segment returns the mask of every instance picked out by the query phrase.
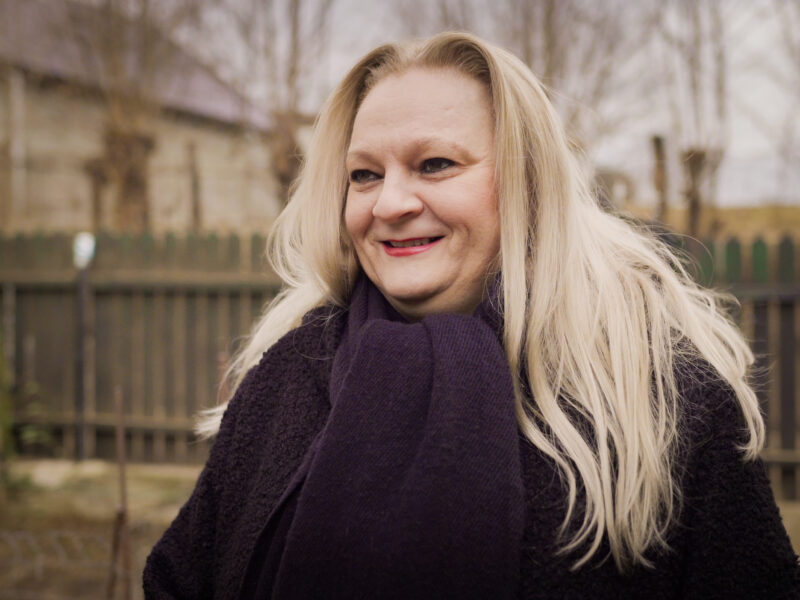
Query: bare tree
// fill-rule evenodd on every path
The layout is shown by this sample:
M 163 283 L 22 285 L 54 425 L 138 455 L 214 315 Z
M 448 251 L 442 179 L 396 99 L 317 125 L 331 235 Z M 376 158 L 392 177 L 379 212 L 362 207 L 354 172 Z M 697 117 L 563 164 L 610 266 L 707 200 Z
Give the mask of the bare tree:
M 732 63 L 731 49 L 739 49 L 753 26 L 768 17 L 769 6 L 762 2 L 755 3 L 730 0 L 724 3 L 713 0 L 669 0 L 661 5 L 659 20 L 659 54 L 665 58 L 661 69 L 667 80 L 662 92 L 669 109 L 673 142 L 677 149 L 684 177 L 684 194 L 687 210 L 686 230 L 692 235 L 715 232 L 718 224 L 714 216 L 717 204 L 720 170 L 730 144 L 731 106 L 735 103 L 742 109 L 730 85 L 730 76 L 738 70 L 752 68 L 754 57 L 749 50 Z M 708 230 L 701 231 L 700 221 L 702 213 L 710 213 Z
M 457 29 L 475 32 L 495 41 L 521 58 L 546 85 L 551 99 L 559 110 L 575 145 L 587 150 L 631 120 L 642 117 L 649 108 L 645 92 L 653 88 L 655 73 L 641 66 L 645 60 L 641 52 L 652 34 L 657 13 L 652 2 L 632 3 L 615 0 L 596 2 L 588 0 L 497 0 L 491 3 L 479 3 L 469 0 L 440 0 L 432 3 L 403 3 L 399 20 L 408 34 L 429 34 L 436 30 Z
M 548 87 L 548 93 L 564 119 L 574 144 L 588 151 L 629 126 L 645 124 L 666 115 L 670 124 L 666 131 L 651 132 L 667 136 L 659 145 L 659 214 L 666 214 L 668 202 L 665 151 L 679 157 L 690 217 L 687 229 L 699 233 L 701 212 L 714 210 L 718 193 L 720 169 L 730 143 L 731 108 L 743 109 L 731 86 L 730 77 L 753 60 L 752 53 L 740 52 L 754 25 L 760 25 L 770 12 L 778 14 L 782 25 L 786 60 L 794 70 L 790 76 L 781 70 L 781 85 L 800 100 L 800 0 L 652 0 L 645 2 L 574 0 L 495 0 L 490 4 L 473 0 L 436 0 L 429 2 L 409 0 L 398 11 L 398 19 L 406 33 L 425 34 L 448 28 L 469 30 L 500 43 L 525 61 Z M 800 102 L 793 102 L 783 128 L 771 134 L 788 170 L 795 167 L 800 136 Z M 767 127 L 757 109 L 749 114 L 762 130 Z
M 308 99 L 316 82 L 314 77 L 329 48 L 332 10 L 337 0 L 217 0 L 206 13 L 207 26 L 218 32 L 222 29 L 220 22 L 226 22 L 229 38 L 224 46 L 219 47 L 214 61 L 220 63 L 229 62 L 234 79 L 246 96 L 253 98 L 272 118 L 273 127 L 269 138 L 271 161 L 270 167 L 278 183 L 281 201 L 287 201 L 291 184 L 297 176 L 301 160 L 301 150 L 298 138 L 300 128 L 310 123 L 311 117 L 307 114 L 316 110 L 316 106 L 309 106 Z M 231 44 L 240 48 L 238 57 L 231 53 Z
M 473 0 L 437 0 L 433 2 L 413 1 L 399 2 L 393 5 L 394 16 L 401 32 L 410 35 L 431 35 L 439 31 L 476 31 L 482 18 L 482 13 L 479 5 Z
M 148 186 L 148 159 L 154 147 L 153 123 L 160 111 L 160 92 L 163 88 L 176 86 L 174 79 L 180 75 L 173 60 L 182 53 L 171 38 L 173 32 L 196 18 L 201 4 L 192 0 L 175 0 L 168 2 L 153 0 L 101 0 L 92 4 L 69 2 L 63 3 L 59 17 L 51 22 L 51 35 L 67 37 L 74 41 L 85 75 L 99 87 L 105 108 L 105 153 L 86 166 L 94 185 L 93 213 L 96 227 L 101 220 L 100 189 L 110 184 L 115 196 L 113 223 L 116 229 L 137 232 L 146 230 L 150 224 Z

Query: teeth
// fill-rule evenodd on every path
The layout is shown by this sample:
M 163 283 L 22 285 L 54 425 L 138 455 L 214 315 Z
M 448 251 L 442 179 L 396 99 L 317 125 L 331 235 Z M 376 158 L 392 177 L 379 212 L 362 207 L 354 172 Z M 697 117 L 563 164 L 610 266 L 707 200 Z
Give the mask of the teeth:
M 436 238 L 420 238 L 422 239 L 410 240 L 412 241 L 397 242 L 389 241 L 388 243 L 391 247 L 400 248 L 419 246 L 427 244 L 432 242 Z

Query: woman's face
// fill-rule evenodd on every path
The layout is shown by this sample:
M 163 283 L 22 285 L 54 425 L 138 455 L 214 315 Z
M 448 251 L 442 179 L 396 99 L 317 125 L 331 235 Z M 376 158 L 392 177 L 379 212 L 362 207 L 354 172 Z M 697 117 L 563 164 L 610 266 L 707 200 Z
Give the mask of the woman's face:
M 493 121 L 487 92 L 481 83 L 453 69 L 414 69 L 384 78 L 367 94 L 356 116 L 346 162 L 350 182 L 345 206 L 345 223 L 363 270 L 396 310 L 412 321 L 442 312 L 471 312 L 481 300 L 488 273 L 499 251 L 500 230 L 494 183 Z

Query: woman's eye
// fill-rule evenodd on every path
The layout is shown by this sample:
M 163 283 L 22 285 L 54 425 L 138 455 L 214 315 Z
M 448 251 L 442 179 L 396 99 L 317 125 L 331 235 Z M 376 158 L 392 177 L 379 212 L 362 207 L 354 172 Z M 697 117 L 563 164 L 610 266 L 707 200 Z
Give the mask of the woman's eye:
M 454 162 L 445 158 L 438 157 L 424 160 L 420 168 L 422 173 L 427 174 L 439 172 L 455 164 Z
M 372 181 L 378 177 L 375 173 L 365 169 L 358 169 L 351 172 L 349 176 L 350 183 L 360 184 L 365 183 Z

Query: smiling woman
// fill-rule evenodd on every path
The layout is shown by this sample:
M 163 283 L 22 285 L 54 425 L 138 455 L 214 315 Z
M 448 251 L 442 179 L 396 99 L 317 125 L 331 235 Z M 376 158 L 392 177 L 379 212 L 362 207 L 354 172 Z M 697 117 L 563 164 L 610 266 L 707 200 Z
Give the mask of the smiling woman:
M 468 34 L 443 33 L 425 41 L 381 46 L 355 65 L 325 104 L 291 201 L 270 234 L 270 258 L 287 285 L 262 316 L 228 373 L 236 390 L 230 401 L 205 413 L 198 431 L 218 437 L 192 496 L 148 558 L 144 584 L 147 598 L 735 598 L 796 598 L 800 593 L 800 573 L 758 456 L 765 434 L 757 399 L 747 380 L 753 357 L 741 335 L 718 306 L 718 296 L 693 284 L 680 262 L 658 239 L 599 209 L 540 82 L 517 58 Z
M 485 294 L 490 277 L 498 262 L 500 227 L 495 193 L 493 126 L 490 101 L 484 85 L 454 69 L 415 69 L 382 79 L 368 94 L 355 117 L 346 164 L 350 180 L 345 207 L 345 226 L 363 271 L 389 302 L 407 320 L 417 320 L 438 312 L 472 313 Z

